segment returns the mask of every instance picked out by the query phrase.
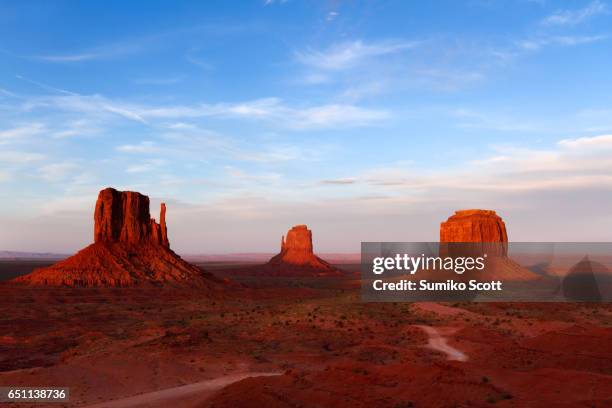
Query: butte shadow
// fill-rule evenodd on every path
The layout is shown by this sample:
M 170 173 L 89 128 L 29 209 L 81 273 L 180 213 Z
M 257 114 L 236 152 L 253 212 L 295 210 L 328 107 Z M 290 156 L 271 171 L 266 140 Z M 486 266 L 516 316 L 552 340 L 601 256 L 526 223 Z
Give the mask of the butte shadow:
M 118 191 L 112 188 L 106 188 L 99 193 L 94 212 L 94 242 L 74 255 L 49 267 L 37 269 L 29 274 L 16 278 L 11 282 L 42 286 L 99 287 L 170 286 L 184 286 L 212 289 L 222 283 L 212 275 L 185 261 L 170 249 L 165 218 L 166 206 L 162 202 L 159 225 L 149 214 L 149 197 L 138 192 Z

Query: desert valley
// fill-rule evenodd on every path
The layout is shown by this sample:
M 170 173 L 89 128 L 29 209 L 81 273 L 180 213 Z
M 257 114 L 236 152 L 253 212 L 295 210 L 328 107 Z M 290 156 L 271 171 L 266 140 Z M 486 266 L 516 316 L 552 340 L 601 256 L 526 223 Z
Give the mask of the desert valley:
M 171 250 L 172 209 L 162 205 L 159 224 L 150 217 L 148 196 L 108 189 L 100 191 L 94 213 L 94 244 L 59 262 L 8 260 L 1 262 L 3 281 L 0 285 L 0 383 L 15 386 L 57 386 L 70 387 L 70 407 L 234 407 L 238 406 L 303 407 L 355 406 L 360 407 L 505 407 L 611 407 L 612 401 L 612 306 L 608 303 L 523 303 L 425 302 L 369 303 L 361 301 L 359 263 L 318 258 L 313 249 L 313 232 L 304 225 L 295 226 L 281 239 L 280 252 L 266 263 L 235 261 L 188 263 Z M 459 212 L 442 225 L 441 240 L 451 242 L 506 242 L 508 238 L 502 219 L 492 211 Z M 13 406 L 46 406 L 42 404 L 17 404 Z

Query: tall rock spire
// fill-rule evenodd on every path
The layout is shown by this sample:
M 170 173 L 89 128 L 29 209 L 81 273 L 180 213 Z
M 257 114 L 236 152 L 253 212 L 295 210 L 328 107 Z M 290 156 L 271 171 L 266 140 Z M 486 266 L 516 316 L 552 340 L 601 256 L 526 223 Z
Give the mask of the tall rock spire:
M 166 205 L 165 203 L 161 203 L 160 210 L 160 216 L 161 238 L 161 244 L 166 247 L 169 247 L 169 243 L 167 233 L 167 229 L 165 217 L 166 211 Z

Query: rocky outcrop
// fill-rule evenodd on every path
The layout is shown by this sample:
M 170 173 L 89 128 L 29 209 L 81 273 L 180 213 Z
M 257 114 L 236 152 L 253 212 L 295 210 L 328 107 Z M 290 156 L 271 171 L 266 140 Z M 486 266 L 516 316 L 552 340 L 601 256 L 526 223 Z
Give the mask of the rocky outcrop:
M 283 275 L 299 275 L 314 276 L 335 275 L 342 274 L 339 270 L 315 255 L 313 250 L 312 237 L 312 232 L 308 229 L 306 225 L 296 225 L 289 230 L 286 236 L 283 236 L 281 240 L 281 249 L 280 253 L 273 257 L 266 265 L 272 274 Z
M 479 280 L 490 279 L 499 279 L 507 281 L 514 280 L 530 280 L 538 278 L 536 274 L 516 263 L 508 257 L 508 237 L 505 224 L 501 217 L 492 210 L 472 209 L 468 210 L 459 210 L 440 225 L 440 255 L 455 257 L 478 257 L 486 255 L 485 270 L 478 274 Z M 466 279 L 472 279 L 473 275 L 461 275 Z
M 125 191 L 118 191 L 112 188 L 107 188 L 99 192 L 94 214 L 94 242 L 119 242 L 128 244 L 151 243 L 159 244 L 169 247 L 165 222 L 165 214 L 166 208 L 164 203 L 161 204 L 160 217 L 160 225 L 151 217 L 149 211 L 149 198 L 137 192 Z
M 308 229 L 306 225 L 296 225 L 289 230 L 286 236 L 283 236 L 281 240 L 281 253 L 275 257 L 280 261 L 291 264 L 298 265 L 306 265 L 319 266 L 320 263 L 318 258 L 314 255 L 312 241 L 312 232 Z
M 122 192 L 108 187 L 99 193 L 94 212 L 94 243 L 72 256 L 49 267 L 38 269 L 30 274 L 15 279 L 15 281 L 34 285 L 67 286 L 108 286 L 117 287 L 151 285 L 157 286 L 166 284 L 202 287 L 212 287 L 217 281 L 214 277 L 182 259 L 170 249 L 167 233 L 166 220 L 166 205 L 161 203 L 160 224 L 150 217 L 148 197 L 137 192 Z
M 508 242 L 508 239 L 505 225 L 502 219 L 495 211 L 491 210 L 469 209 L 471 210 L 460 210 L 450 217 L 446 221 L 441 223 L 440 230 L 440 242 Z

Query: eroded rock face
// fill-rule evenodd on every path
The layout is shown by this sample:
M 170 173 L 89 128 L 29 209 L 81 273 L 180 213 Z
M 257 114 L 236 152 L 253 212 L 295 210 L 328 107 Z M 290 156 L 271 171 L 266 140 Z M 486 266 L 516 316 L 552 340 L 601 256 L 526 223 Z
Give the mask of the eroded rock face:
M 94 214 L 94 242 L 120 242 L 130 244 L 135 244 L 149 242 L 169 246 L 165 221 L 166 208 L 164 203 L 161 204 L 160 219 L 160 224 L 150 217 L 149 208 L 149 198 L 137 192 L 125 191 L 118 191 L 112 188 L 107 188 L 99 192 Z
M 324 275 L 336 272 L 338 270 L 328 263 L 315 255 L 313 251 L 312 236 L 312 232 L 308 229 L 306 225 L 296 225 L 289 230 L 286 236 L 283 236 L 281 240 L 281 251 L 268 262 L 268 266 L 276 267 L 274 273 L 281 275 L 285 274 L 290 275 Z
M 494 210 L 471 209 L 458 211 L 440 225 L 440 255 L 456 257 L 479 257 L 486 254 L 485 270 L 479 272 L 479 279 L 483 280 L 490 279 L 500 279 L 506 281 L 519 280 L 519 281 L 536 279 L 537 275 L 512 260 L 508 256 L 508 238 L 504 221 Z M 464 274 L 456 279 L 472 279 L 474 275 Z
M 283 261 L 295 264 L 303 264 L 307 263 L 314 257 L 312 241 L 312 232 L 308 229 L 306 225 L 298 225 L 291 228 L 287 234 L 285 239 L 284 235 L 281 242 L 281 253 L 283 256 Z
M 94 213 L 94 243 L 83 249 L 74 255 L 49 267 L 35 270 L 31 274 L 19 277 L 14 281 L 35 285 L 64 286 L 115 286 L 115 287 L 170 284 L 212 288 L 214 283 L 218 281 L 211 275 L 183 260 L 169 248 L 166 223 L 166 205 L 161 203 L 160 224 L 150 217 L 148 197 L 137 192 L 122 192 L 109 187 L 99 192 Z
M 441 223 L 440 230 L 440 242 L 508 242 L 508 239 L 505 225 L 501 217 L 497 215 L 495 211 L 491 210 L 469 209 L 471 210 L 459 210 L 446 221 Z

